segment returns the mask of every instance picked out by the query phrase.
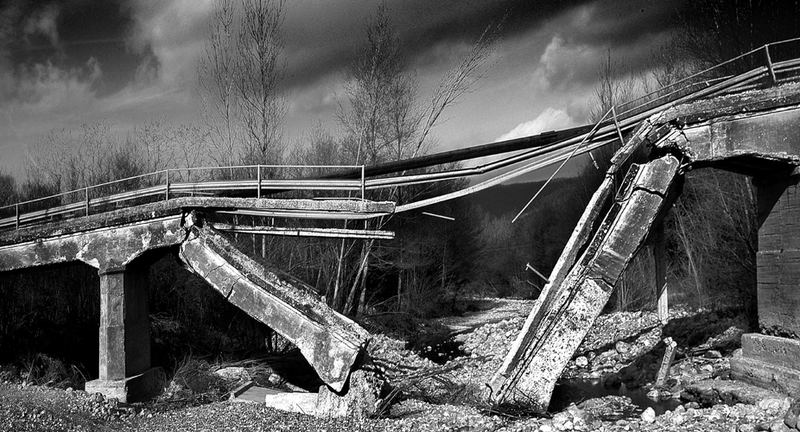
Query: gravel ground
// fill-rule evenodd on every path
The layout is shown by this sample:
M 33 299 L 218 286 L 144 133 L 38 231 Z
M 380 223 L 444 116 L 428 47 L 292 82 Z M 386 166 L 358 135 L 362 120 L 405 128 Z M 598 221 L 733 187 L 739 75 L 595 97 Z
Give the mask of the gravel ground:
M 516 417 L 509 414 L 488 414 L 468 405 L 480 406 L 474 397 L 497 368 L 520 329 L 533 302 L 499 301 L 497 311 L 478 311 L 461 320 L 455 319 L 447 324 L 471 330 L 463 331 L 456 339 L 465 354 L 442 364 L 436 364 L 405 348 L 406 342 L 383 336 L 376 337 L 369 350 L 389 379 L 404 386 L 405 400 L 394 405 L 386 417 L 370 419 L 328 419 L 278 411 L 259 404 L 232 402 L 215 402 L 192 406 L 157 404 L 125 406 L 84 392 L 0 382 L 0 431 L 211 431 L 221 430 L 246 431 L 534 431 L 589 430 L 622 431 L 651 430 L 676 431 L 726 431 L 787 430 L 781 427 L 789 403 L 717 405 L 701 409 L 696 401 L 687 401 L 676 409 L 657 416 L 650 410 L 625 411 L 624 415 L 608 415 L 631 403 L 629 398 L 614 396 L 591 399 L 547 418 Z M 601 316 L 576 356 L 587 361 L 571 362 L 566 375 L 580 378 L 588 376 L 621 377 L 630 370 L 652 372 L 642 360 L 650 356 L 660 361 L 656 346 L 667 331 L 681 336 L 683 358 L 673 366 L 672 396 L 678 396 L 680 389 L 692 382 L 724 375 L 729 355 L 742 331 L 738 318 L 675 310 L 670 326 L 661 330 L 654 313 L 618 313 Z M 698 326 L 705 328 L 700 336 L 691 332 Z M 715 323 L 711 334 L 704 320 Z
M 243 431 L 515 431 L 597 430 L 602 431 L 727 431 L 785 430 L 781 426 L 785 409 L 739 404 L 733 406 L 719 405 L 705 409 L 679 407 L 674 411 L 658 416 L 605 421 L 594 418 L 585 411 L 573 407 L 548 419 L 544 418 L 512 419 L 507 417 L 483 415 L 475 409 L 461 406 L 434 405 L 418 401 L 406 401 L 394 407 L 389 418 L 360 420 L 355 418 L 333 419 L 322 419 L 301 414 L 287 413 L 251 403 L 221 402 L 160 412 L 144 411 L 121 407 L 113 408 L 106 402 L 99 402 L 92 396 L 80 391 L 68 393 L 62 390 L 4 383 L 0 385 L 0 431 L 162 431 L 166 432 L 231 430 Z

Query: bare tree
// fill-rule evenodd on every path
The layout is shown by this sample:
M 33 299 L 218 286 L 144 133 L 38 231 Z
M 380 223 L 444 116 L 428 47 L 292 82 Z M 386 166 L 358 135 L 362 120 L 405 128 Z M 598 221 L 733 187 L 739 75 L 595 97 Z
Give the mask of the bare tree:
M 613 60 L 611 50 L 608 49 L 598 71 L 598 83 L 595 88 L 594 95 L 589 113 L 589 118 L 591 122 L 596 122 L 614 106 L 620 105 L 631 100 L 639 94 L 641 80 L 629 74 L 619 62 Z
M 250 162 L 266 164 L 280 162 L 284 150 L 281 140 L 281 124 L 285 111 L 285 103 L 278 86 L 283 75 L 282 52 L 284 46 L 280 31 L 284 20 L 284 0 L 251 0 L 243 2 L 243 16 L 238 37 L 237 51 L 238 55 L 235 62 L 237 77 L 235 81 L 241 106 L 241 114 L 246 133 L 245 158 Z
M 215 162 L 222 165 L 233 165 L 238 162 L 268 164 L 279 163 L 285 150 L 282 141 L 281 126 L 285 110 L 285 101 L 279 87 L 283 74 L 283 44 L 281 29 L 284 19 L 284 0 L 244 0 L 235 4 L 230 0 L 222 0 L 215 5 L 204 57 L 200 62 L 198 72 L 205 113 L 210 128 L 209 139 L 215 150 Z
M 3 173 L 5 172 L 0 171 L 0 206 L 11 204 L 18 200 L 18 195 L 17 191 L 16 182 L 13 176 Z
M 347 103 L 339 106 L 338 119 L 345 134 L 342 143 L 350 163 L 370 164 L 416 156 L 424 152 L 430 141 L 430 134 L 444 112 L 476 84 L 484 72 L 499 30 L 497 26 L 488 27 L 461 61 L 444 75 L 427 103 L 420 101 L 415 71 L 410 70 L 399 39 L 392 25 L 386 5 L 382 3 L 366 29 L 366 43 L 350 69 L 346 89 Z M 355 265 L 349 292 L 343 293 L 339 286 L 344 285 L 348 246 L 343 240 L 339 248 L 337 275 L 333 299 L 345 298 L 344 306 L 336 299 L 333 304 L 344 307 L 345 312 L 356 314 L 366 295 L 366 284 L 374 242 L 364 242 Z M 403 286 L 409 281 L 402 269 L 397 272 L 397 301 L 403 298 Z M 401 195 L 398 189 L 386 191 L 382 197 L 400 202 L 408 198 Z M 376 257 L 383 260 L 401 261 L 406 244 L 402 243 L 393 257 Z M 402 220 L 398 220 L 396 230 L 402 226 Z M 389 219 L 379 222 L 385 225 Z

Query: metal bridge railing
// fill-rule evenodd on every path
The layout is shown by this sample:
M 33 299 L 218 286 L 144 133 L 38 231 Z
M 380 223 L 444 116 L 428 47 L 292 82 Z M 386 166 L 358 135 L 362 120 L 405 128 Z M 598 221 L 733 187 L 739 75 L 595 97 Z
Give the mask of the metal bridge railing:
M 693 74 L 617 106 L 617 115 L 621 118 L 627 118 L 661 105 L 669 103 L 686 96 L 712 87 L 717 84 L 738 76 L 742 77 L 742 82 L 735 87 L 735 91 L 741 91 L 763 85 L 772 85 L 797 78 L 800 67 L 800 38 L 793 38 L 767 44 Z
M 167 169 L 93 185 L 78 189 L 0 207 L 0 230 L 15 229 L 25 225 L 93 214 L 120 208 L 189 196 L 240 196 L 261 198 L 264 191 L 329 191 L 348 192 L 348 197 L 354 193 L 362 199 L 366 199 L 366 179 L 364 173 L 364 165 L 244 165 L 224 167 L 195 167 L 176 169 Z M 360 179 L 318 179 L 322 176 L 353 171 L 360 170 Z

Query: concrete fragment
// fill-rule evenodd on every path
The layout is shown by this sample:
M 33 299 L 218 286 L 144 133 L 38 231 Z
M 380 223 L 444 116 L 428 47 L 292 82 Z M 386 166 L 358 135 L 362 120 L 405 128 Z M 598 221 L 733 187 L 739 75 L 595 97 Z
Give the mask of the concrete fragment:
M 384 382 L 372 374 L 363 370 L 353 371 L 350 378 L 349 387 L 344 395 L 339 395 L 333 392 L 326 386 L 320 387 L 317 399 L 317 412 L 321 415 L 327 417 L 342 417 L 346 416 L 360 419 L 364 419 L 375 415 L 380 401 L 379 396 Z
M 348 417 L 362 419 L 375 415 L 379 400 L 378 397 L 382 382 L 368 372 L 360 370 L 352 374 L 348 389 L 341 395 L 335 393 L 326 386 L 321 386 L 318 393 L 300 392 L 294 392 L 268 391 L 264 399 L 266 405 L 279 410 L 302 413 L 324 418 L 331 418 Z
M 266 394 L 264 401 L 265 405 L 282 411 L 293 412 L 311 415 L 317 414 L 317 394 L 308 392 L 271 392 Z
M 677 344 L 671 337 L 668 337 L 663 340 L 665 346 L 665 350 L 655 383 L 655 387 L 664 387 L 669 377 L 670 368 L 675 356 Z

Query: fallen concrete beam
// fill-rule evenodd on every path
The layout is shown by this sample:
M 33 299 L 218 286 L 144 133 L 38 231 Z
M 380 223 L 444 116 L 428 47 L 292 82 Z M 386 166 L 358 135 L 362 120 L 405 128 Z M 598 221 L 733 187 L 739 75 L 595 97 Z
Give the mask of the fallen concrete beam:
M 646 120 L 632 133 L 631 137 L 614 155 L 603 182 L 591 198 L 564 249 L 539 297 L 540 301 L 536 302 L 533 309 L 528 316 L 518 337 L 512 345 L 497 375 L 502 376 L 514 365 L 521 361 L 521 356 L 529 349 L 535 334 L 534 329 L 539 326 L 544 316 L 548 314 L 554 299 L 560 294 L 563 289 L 562 283 L 590 239 L 596 228 L 597 221 L 601 219 L 608 200 L 618 180 L 617 174 L 629 161 L 635 155 L 641 152 L 648 142 L 648 138 L 653 132 L 654 120 Z M 493 382 L 498 383 L 497 378 Z
M 489 384 L 491 400 L 495 403 L 525 403 L 535 410 L 546 411 L 555 382 L 606 303 L 618 279 L 646 238 L 650 228 L 662 211 L 679 169 L 679 162 L 674 156 L 665 156 L 642 165 L 631 165 L 613 205 L 598 228 L 588 246 L 557 288 L 548 308 L 534 311 L 542 315 L 538 325 L 529 329 L 533 335 L 521 333 L 518 340 L 528 340 L 526 344 L 515 344 L 501 368 Z M 562 257 L 568 260 L 573 252 L 566 250 Z
M 211 228 L 192 225 L 187 241 L 181 243 L 180 256 L 189 269 L 203 278 L 230 302 L 258 320 L 270 327 L 297 346 L 323 381 L 337 392 L 342 390 L 354 365 L 361 354 L 368 338 L 368 333 L 354 322 L 330 309 L 308 285 L 293 277 L 264 267 L 240 251 L 220 234 Z

